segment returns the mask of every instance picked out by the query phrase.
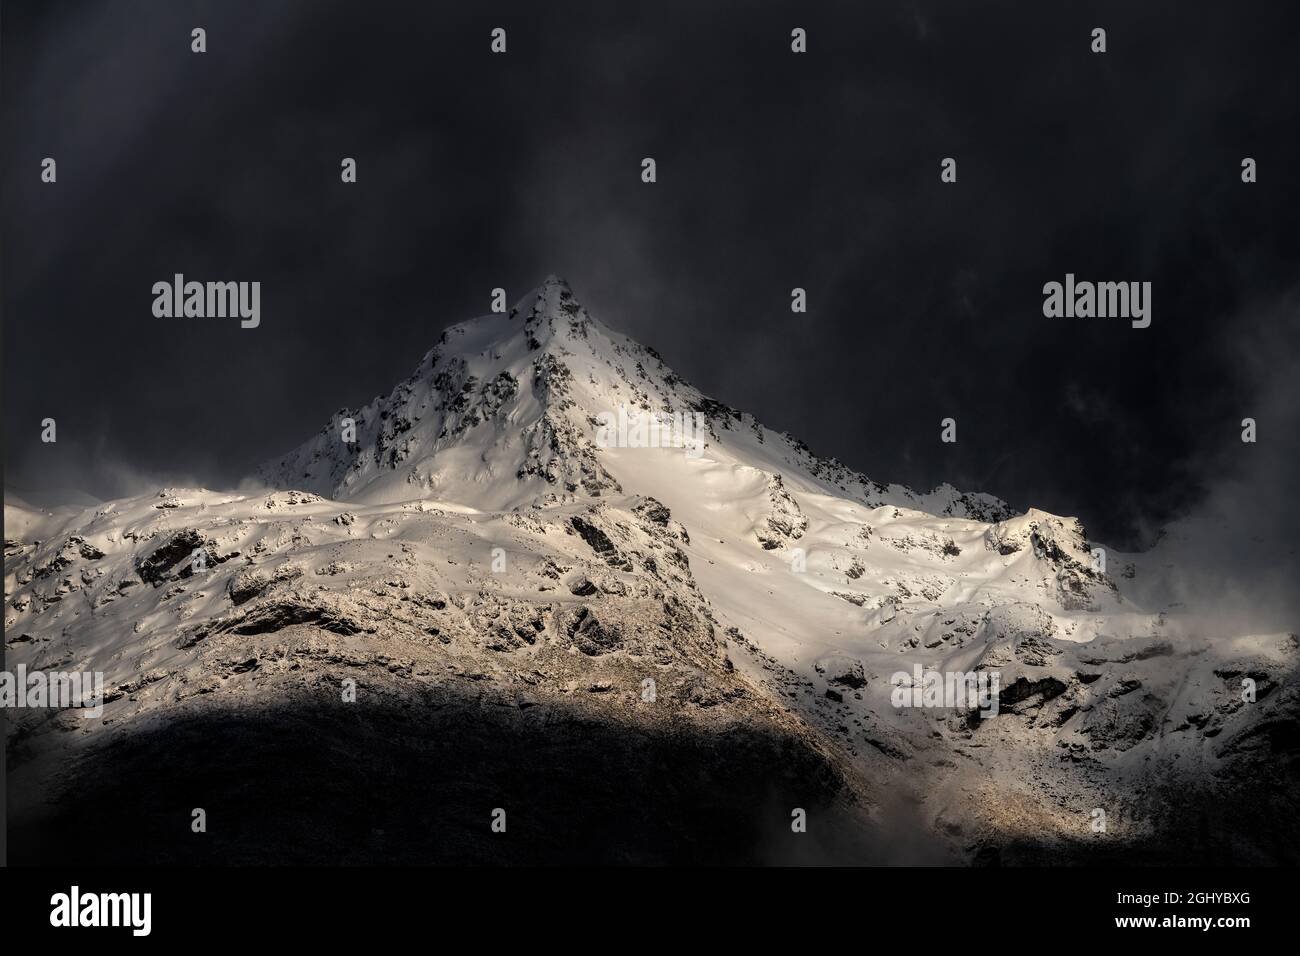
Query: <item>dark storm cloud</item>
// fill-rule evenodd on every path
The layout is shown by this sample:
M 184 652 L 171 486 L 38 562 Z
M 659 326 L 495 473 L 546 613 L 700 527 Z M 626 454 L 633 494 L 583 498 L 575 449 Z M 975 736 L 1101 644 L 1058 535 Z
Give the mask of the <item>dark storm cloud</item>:
M 1294 328 L 1294 311 L 1276 307 L 1297 282 L 1300 145 L 1293 55 L 1300 18 L 1293 5 L 1258 3 L 969 4 L 965 3 L 808 4 L 500 5 L 489 11 L 432 4 L 122 3 L 6 5 L 4 22 L 6 471 L 15 486 L 63 485 L 110 495 L 171 478 L 224 484 L 316 431 L 334 408 L 364 402 L 408 374 L 445 325 L 485 311 L 490 288 L 504 285 L 514 299 L 550 271 L 566 275 L 594 313 L 649 345 L 701 389 L 878 478 L 928 487 L 942 480 L 1084 519 L 1098 537 L 1121 543 L 1220 492 L 1234 461 L 1222 451 L 1260 395 L 1295 396 L 1254 315 Z M 215 320 L 154 320 L 150 285 L 173 275 L 263 282 L 263 324 L 255 332 Z M 1141 331 L 1119 321 L 1044 319 L 1041 286 L 1064 276 L 1153 282 L 1154 324 Z M 59 185 L 43 188 L 36 175 L 43 155 L 59 159 Z M 1243 186 L 1237 172 L 1243 155 L 1260 160 L 1260 183 Z M 509 54 L 488 55 L 488 30 L 509 29 Z M 340 157 L 358 158 L 360 183 L 339 183 Z M 789 53 L 791 26 L 809 29 L 809 54 Z M 38 422 L 58 418 L 59 445 L 40 445 Z M 789 313 L 790 287 L 808 289 L 810 313 Z M 1092 26 L 1109 29 L 1109 53 L 1087 51 Z M 958 418 L 958 445 L 939 443 L 940 418 Z M 939 183 L 939 159 L 958 158 L 958 184 Z M 189 53 L 190 27 L 208 29 L 208 54 Z M 659 183 L 639 182 L 641 157 L 657 158 Z

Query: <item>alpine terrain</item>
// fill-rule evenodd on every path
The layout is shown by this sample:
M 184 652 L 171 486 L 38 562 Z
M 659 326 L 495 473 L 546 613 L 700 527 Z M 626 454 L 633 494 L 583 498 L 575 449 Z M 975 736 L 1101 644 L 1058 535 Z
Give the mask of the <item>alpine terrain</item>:
M 423 862 L 798 863 L 1297 862 L 1297 635 L 1217 632 L 1159 597 L 1170 554 L 1122 554 L 1091 541 L 1080 521 L 942 485 L 927 493 L 872 480 L 694 389 L 656 354 L 591 317 L 564 281 L 553 276 L 511 310 L 450 327 L 408 379 L 362 408 L 345 408 L 237 492 L 175 487 L 81 509 L 42 511 L 8 495 L 5 507 L 5 668 L 104 673 L 103 718 L 72 708 L 8 712 L 12 862 Z

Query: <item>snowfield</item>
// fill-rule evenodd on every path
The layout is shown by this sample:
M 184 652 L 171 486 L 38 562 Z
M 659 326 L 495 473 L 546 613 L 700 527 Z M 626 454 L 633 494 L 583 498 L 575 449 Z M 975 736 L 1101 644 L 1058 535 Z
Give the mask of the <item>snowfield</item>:
M 753 809 L 783 834 L 751 858 L 788 860 L 790 807 L 822 806 L 841 832 L 858 831 L 835 862 L 1004 862 L 1140 857 L 1154 861 L 1296 862 L 1294 793 L 1298 643 L 1295 634 L 1207 633 L 1196 617 L 1134 601 L 1135 588 L 1159 577 L 1168 555 L 1107 553 L 1104 573 L 1080 521 L 942 485 L 927 494 L 874 481 L 697 392 L 650 350 L 600 324 L 554 276 L 510 310 L 454 326 L 391 393 L 359 409 L 340 409 L 315 436 L 258 472 L 265 489 L 249 495 L 186 487 L 50 514 L 8 497 L 5 507 L 6 667 L 103 671 L 108 695 L 103 721 L 82 720 L 74 711 L 24 715 L 10 724 L 11 769 L 29 782 L 17 806 L 32 821 L 57 820 L 97 754 L 215 708 L 252 708 L 286 698 L 332 708 L 355 681 L 359 715 L 375 700 L 415 702 L 405 720 L 489 713 L 500 733 L 539 732 L 555 747 L 577 718 L 646 735 L 706 734 L 705 754 L 732 761 L 738 729 L 766 727 L 781 746 L 744 745 L 782 796 Z M 981 718 L 970 706 L 895 707 L 893 690 L 915 670 L 997 675 L 997 715 Z M 598 441 L 599 421 L 619 414 L 702 419 L 699 445 Z M 472 858 L 499 859 L 470 837 L 445 836 Z M 231 850 L 238 859 L 293 859 L 294 840 L 261 857 Z M 618 860 L 659 859 L 633 840 Z M 671 859 L 697 859 L 687 834 Z M 555 859 L 549 843 L 528 859 Z M 341 751 L 356 742 L 335 727 Z

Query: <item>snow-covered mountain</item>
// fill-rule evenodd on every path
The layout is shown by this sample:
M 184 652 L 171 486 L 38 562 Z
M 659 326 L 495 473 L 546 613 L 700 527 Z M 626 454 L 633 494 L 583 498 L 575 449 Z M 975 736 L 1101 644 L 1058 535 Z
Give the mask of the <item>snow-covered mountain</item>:
M 335 414 L 317 435 L 258 473 L 268 490 L 252 494 L 178 488 L 58 516 L 6 503 L 6 644 L 8 665 L 104 671 L 110 694 L 102 724 L 67 713 L 17 720 L 18 772 L 33 781 L 24 808 L 33 820 L 56 819 L 98 755 L 125 746 L 144 768 L 172 747 L 183 721 L 292 699 L 309 728 L 343 752 L 375 737 L 335 719 L 349 679 L 360 688 L 351 713 L 373 715 L 380 699 L 403 715 L 385 725 L 384 740 L 432 724 L 523 759 L 499 741 L 527 739 L 541 779 L 573 775 L 597 819 L 639 809 L 583 775 L 593 759 L 642 779 L 644 753 L 626 742 L 665 739 L 662 754 L 696 754 L 688 767 L 659 766 L 642 838 L 627 837 L 620 859 L 647 859 L 646 834 L 676 847 L 666 859 L 735 859 L 735 840 L 755 859 L 860 861 L 1081 859 L 1134 852 L 1165 861 L 1217 852 L 1241 861 L 1290 858 L 1294 825 L 1279 842 L 1276 815 L 1293 813 L 1294 794 L 1262 781 L 1295 778 L 1295 635 L 1206 633 L 1172 608 L 1139 606 L 1129 591 L 1160 572 L 1165 556 L 1100 553 L 1079 522 L 944 485 L 926 494 L 874 481 L 706 396 L 673 374 L 658 355 L 592 318 L 563 281 L 553 276 L 510 311 L 455 325 L 388 396 Z M 681 821 L 682 805 L 746 802 L 744 827 L 705 853 Z M 909 686 L 928 673 L 995 678 L 993 716 Z M 467 822 L 453 839 L 459 858 L 505 858 Z M 556 834 L 518 859 L 563 858 L 564 841 Z M 575 756 L 567 750 L 596 728 L 622 735 Z M 794 807 L 827 824 L 790 831 Z M 1217 806 L 1226 830 L 1204 825 Z
M 507 313 L 487 315 L 449 328 L 408 380 L 361 409 L 340 409 L 315 437 L 260 471 L 271 486 L 308 490 L 332 499 L 376 503 L 432 498 L 485 510 L 503 510 L 536 503 L 546 505 L 621 492 L 618 475 L 634 468 L 636 490 L 655 494 L 686 478 L 696 493 L 721 485 L 710 497 L 736 500 L 736 485 L 746 483 L 746 468 L 773 477 L 785 471 L 810 490 L 877 506 L 888 504 L 940 514 L 991 520 L 1011 515 L 1005 503 L 987 494 L 964 495 L 947 485 L 921 497 L 902 486 L 876 483 L 835 461 L 817 458 L 797 439 L 767 430 L 751 416 L 714 401 L 677 377 L 655 351 L 615 332 L 588 314 L 565 281 L 553 275 Z M 670 421 L 679 415 L 703 415 L 705 463 L 679 473 L 682 454 L 625 456 L 597 447 L 600 414 L 617 415 L 618 408 Z M 342 442 L 344 420 L 355 422 L 355 442 Z

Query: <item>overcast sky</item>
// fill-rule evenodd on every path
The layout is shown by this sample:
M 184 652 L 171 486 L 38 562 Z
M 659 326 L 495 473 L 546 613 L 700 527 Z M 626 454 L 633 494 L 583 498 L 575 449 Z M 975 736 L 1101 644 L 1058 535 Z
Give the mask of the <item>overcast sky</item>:
M 1300 277 L 1300 83 L 1296 83 L 1300 4 L 1267 2 L 1019 3 L 922 2 L 746 4 L 493 4 L 274 2 L 42 2 L 6 2 L 3 16 L 5 485 L 46 497 L 74 489 L 105 497 L 181 481 L 223 486 L 315 433 L 335 408 L 362 404 L 408 375 L 445 326 L 487 311 L 491 288 L 505 286 L 512 302 L 552 271 L 565 276 L 594 315 L 651 346 L 694 385 L 878 479 L 928 488 L 942 481 L 1083 519 L 1096 538 L 1124 545 L 1231 488 L 1238 504 L 1255 497 L 1253 470 L 1268 466 L 1272 489 L 1293 471 L 1297 354 L 1296 284 Z M 179 272 L 196 279 L 262 282 L 262 326 L 242 331 L 237 321 L 154 318 L 151 286 Z M 1041 286 L 1070 272 L 1088 280 L 1152 282 L 1153 324 L 1141 331 L 1122 320 L 1044 318 Z M 1239 441 L 1244 416 L 1260 417 L 1261 453 Z M 809 313 L 790 313 L 791 287 L 808 289 Z M 359 183 L 340 183 L 341 157 L 357 158 Z M 492 27 L 508 29 L 508 53 L 488 52 Z M 808 29 L 808 54 L 790 53 L 792 27 Z M 958 419 L 958 443 L 940 443 L 940 419 Z M 958 183 L 940 182 L 940 159 L 957 158 Z M 39 182 L 44 156 L 58 160 L 57 185 Z M 1241 183 L 1240 161 L 1257 158 L 1259 183 Z M 40 443 L 40 421 L 57 419 L 58 444 Z M 1089 52 L 1095 26 L 1107 28 L 1108 53 Z M 657 159 L 658 183 L 639 181 L 644 156 Z M 207 29 L 207 54 L 189 51 L 194 26 Z M 1290 495 L 1276 495 L 1284 525 L 1296 525 Z

